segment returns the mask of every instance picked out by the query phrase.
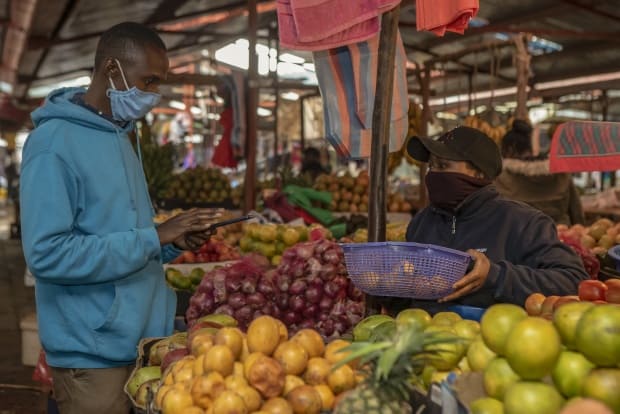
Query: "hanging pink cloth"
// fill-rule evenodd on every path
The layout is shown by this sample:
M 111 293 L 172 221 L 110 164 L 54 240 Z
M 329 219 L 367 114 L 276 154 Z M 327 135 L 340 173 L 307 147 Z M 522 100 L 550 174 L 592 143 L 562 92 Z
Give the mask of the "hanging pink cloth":
M 330 49 L 366 40 L 378 33 L 380 26 L 380 15 L 398 5 L 402 0 L 277 0 L 277 7 L 279 34 L 281 46 L 292 49 L 317 51 Z
M 476 15 L 479 9 L 479 0 L 416 0 L 416 25 L 418 31 L 430 31 L 439 36 L 443 36 L 447 31 L 463 34 L 468 25 L 470 20 Z
M 233 109 L 228 106 L 220 115 L 220 119 L 219 121 L 223 128 L 222 138 L 215 149 L 213 154 L 212 163 L 217 166 L 231 168 L 237 168 L 237 162 L 234 156 L 233 146 L 231 140 L 231 134 L 233 127 Z

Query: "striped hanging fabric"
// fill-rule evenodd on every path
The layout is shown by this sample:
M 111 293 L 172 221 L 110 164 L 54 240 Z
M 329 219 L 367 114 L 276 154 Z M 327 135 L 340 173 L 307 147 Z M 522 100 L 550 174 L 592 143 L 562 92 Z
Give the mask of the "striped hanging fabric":
M 368 40 L 333 49 L 313 53 L 316 73 L 323 102 L 326 137 L 342 159 L 357 159 L 369 157 L 372 138 L 372 121 L 375 95 L 378 59 L 379 34 Z M 406 55 L 400 34 L 398 34 L 395 57 L 393 93 L 389 142 L 389 151 L 396 151 L 401 148 L 408 130 L 408 111 L 409 103 L 406 73 Z

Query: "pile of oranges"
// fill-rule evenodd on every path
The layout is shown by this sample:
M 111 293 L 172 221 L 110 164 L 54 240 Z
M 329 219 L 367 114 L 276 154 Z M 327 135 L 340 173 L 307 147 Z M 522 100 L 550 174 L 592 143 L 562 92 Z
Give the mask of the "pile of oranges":
M 155 398 L 156 406 L 165 414 L 290 413 L 317 414 L 323 410 L 332 410 L 339 395 L 355 387 L 363 378 L 356 374 L 354 365 L 345 365 L 333 370 L 334 365 L 347 356 L 347 352 L 338 352 L 350 344 L 345 340 L 336 340 L 326 345 L 318 332 L 310 329 L 303 329 L 290 338 L 283 322 L 268 316 L 261 316 L 250 324 L 246 334 L 234 327 L 224 327 L 215 332 L 207 330 L 197 331 L 189 341 L 190 354 L 171 365 L 164 374 Z

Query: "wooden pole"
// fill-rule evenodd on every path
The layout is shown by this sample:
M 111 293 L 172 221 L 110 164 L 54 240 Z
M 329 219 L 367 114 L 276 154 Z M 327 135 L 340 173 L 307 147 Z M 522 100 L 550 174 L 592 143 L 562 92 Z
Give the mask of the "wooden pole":
M 248 0 L 248 30 L 249 52 L 249 61 L 247 85 L 247 91 L 246 156 L 246 168 L 244 184 L 244 213 L 255 209 L 256 199 L 256 190 L 255 192 L 256 177 L 257 118 L 258 96 L 258 57 L 256 53 L 257 10 L 257 0 Z
M 529 118 L 528 114 L 527 105 L 528 93 L 527 89 L 530 72 L 530 65 L 531 57 L 528 51 L 527 45 L 529 40 L 529 35 L 523 34 L 514 37 L 514 41 L 516 46 L 515 57 L 515 64 L 517 75 L 517 87 L 515 117 L 518 119 L 526 120 Z
M 422 99 L 422 124 L 419 131 L 420 135 L 424 137 L 428 136 L 428 125 L 432 119 L 432 115 L 430 105 L 430 92 L 431 70 L 431 66 L 426 65 L 424 69 L 424 75 L 421 79 Z M 427 206 L 428 202 L 427 191 L 425 182 L 425 178 L 427 171 L 427 163 L 423 163 L 420 165 L 419 178 L 420 182 L 419 187 L 419 208 L 423 208 Z
M 300 145 L 302 152 L 305 148 L 305 118 L 304 103 L 306 98 L 302 96 L 299 100 L 300 108 Z
M 279 107 L 280 99 L 279 77 L 277 71 L 277 63 L 276 68 L 273 73 L 274 81 L 275 107 L 274 110 L 274 142 L 273 153 L 274 167 L 273 172 L 277 173 L 278 168 L 280 167 L 279 148 L 279 138 L 278 134 L 279 120 L 278 111 Z M 270 33 L 273 37 L 276 53 L 276 61 L 279 62 L 279 56 L 280 52 L 279 41 L 277 30 L 277 28 L 273 27 L 270 29 Z
M 370 163 L 369 217 L 368 242 L 385 241 L 386 235 L 387 187 L 387 158 L 389 150 L 389 139 L 394 79 L 394 66 L 400 5 L 382 15 L 382 23 L 379 43 L 377 77 L 373 115 L 372 136 Z M 379 300 L 371 296 L 366 296 L 366 313 L 370 314 L 378 312 L 380 307 Z

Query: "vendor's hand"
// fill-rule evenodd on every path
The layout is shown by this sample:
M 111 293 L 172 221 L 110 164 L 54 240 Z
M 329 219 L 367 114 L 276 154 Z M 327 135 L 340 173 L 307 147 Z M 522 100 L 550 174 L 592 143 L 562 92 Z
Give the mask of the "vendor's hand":
M 206 209 L 191 209 L 191 210 L 181 213 L 173 217 L 162 223 L 156 228 L 161 245 L 173 243 L 184 249 L 191 247 L 185 240 L 185 234 L 191 233 L 189 244 L 197 243 L 208 239 L 211 234 L 211 225 L 215 217 L 211 211 Z
M 182 236 L 177 239 L 173 242 L 175 246 L 183 250 L 187 250 L 194 251 L 199 249 L 203 244 L 207 242 L 212 235 L 215 234 L 216 230 L 211 228 L 210 228 L 205 231 L 201 232 L 196 232 L 186 233 Z
M 439 302 L 448 302 L 476 291 L 483 286 L 490 270 L 490 262 L 487 256 L 479 251 L 470 249 L 466 252 L 474 259 L 474 265 L 472 270 L 452 286 L 454 291 L 450 294 L 443 298 L 439 299 Z

